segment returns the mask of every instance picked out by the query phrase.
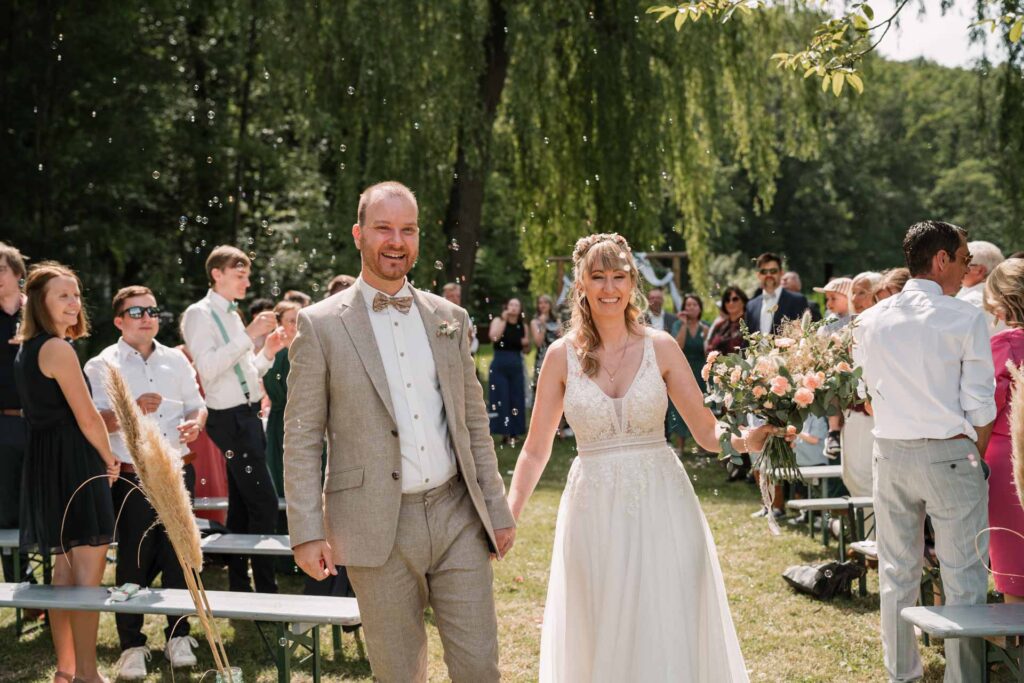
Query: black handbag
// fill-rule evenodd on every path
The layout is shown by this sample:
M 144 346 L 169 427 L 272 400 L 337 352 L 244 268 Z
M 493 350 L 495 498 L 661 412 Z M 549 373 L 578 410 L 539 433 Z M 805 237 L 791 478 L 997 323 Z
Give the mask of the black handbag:
M 795 565 L 788 568 L 783 572 L 783 577 L 794 589 L 820 600 L 830 600 L 838 594 L 848 597 L 852 596 L 852 582 L 862 576 L 867 569 L 857 563 L 848 561 L 844 562 L 831 561 L 816 565 Z

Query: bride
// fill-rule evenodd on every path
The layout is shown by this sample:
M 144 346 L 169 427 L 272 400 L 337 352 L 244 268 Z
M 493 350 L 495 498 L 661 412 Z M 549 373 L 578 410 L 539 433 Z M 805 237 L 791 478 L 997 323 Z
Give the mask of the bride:
M 569 334 L 550 345 L 540 374 L 530 428 L 514 472 L 508 501 L 517 520 L 550 458 L 552 442 L 563 411 L 576 436 L 579 455 L 572 464 L 558 513 L 541 644 L 540 678 L 541 682 L 644 681 L 732 682 L 749 680 L 729 609 L 714 542 L 686 472 L 664 438 L 664 418 L 670 396 L 702 449 L 719 452 L 720 427 L 703 402 L 703 396 L 677 343 L 670 335 L 645 328 L 640 320 L 643 304 L 636 267 L 626 240 L 617 234 L 599 234 L 582 238 L 575 245 L 573 307 Z M 739 452 L 758 452 L 773 428 L 761 427 L 731 441 Z

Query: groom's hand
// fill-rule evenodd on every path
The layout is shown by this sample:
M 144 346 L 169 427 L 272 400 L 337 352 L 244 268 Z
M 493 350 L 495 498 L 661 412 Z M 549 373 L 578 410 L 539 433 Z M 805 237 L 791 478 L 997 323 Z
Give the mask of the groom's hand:
M 499 560 L 504 558 L 513 546 L 516 533 L 516 527 L 509 527 L 495 530 L 495 539 L 497 543 L 498 552 L 496 556 Z M 492 559 L 496 555 L 491 553 Z
M 336 575 L 337 571 L 332 556 L 330 545 L 323 538 L 298 545 L 292 550 L 296 564 L 309 576 L 315 580 L 320 581 L 331 575 Z

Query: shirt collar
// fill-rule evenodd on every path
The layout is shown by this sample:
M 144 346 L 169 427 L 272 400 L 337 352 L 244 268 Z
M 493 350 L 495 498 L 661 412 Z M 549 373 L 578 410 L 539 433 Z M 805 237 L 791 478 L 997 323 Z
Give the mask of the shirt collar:
M 118 355 L 121 360 L 128 358 L 136 357 L 141 358 L 142 356 L 138 351 L 131 346 L 121 337 L 116 344 Z M 160 342 L 154 339 L 154 347 L 153 352 L 150 356 L 150 359 L 157 354 L 161 347 Z
M 360 284 L 360 291 L 368 308 L 372 311 L 372 304 L 377 292 L 388 297 L 392 296 L 373 287 L 366 282 L 361 275 L 356 279 Z M 396 297 L 405 296 L 412 296 L 412 292 L 407 277 L 402 286 L 394 296 Z
M 207 299 L 219 310 L 226 312 L 237 310 L 237 302 L 230 302 L 223 296 L 211 289 L 208 290 Z
M 767 292 L 763 292 L 762 296 L 765 302 L 773 302 L 779 299 L 781 292 L 781 288 L 777 288 L 772 294 L 768 294 Z
M 931 280 L 916 278 L 910 278 L 904 287 L 902 291 L 920 291 L 931 294 L 942 295 L 943 293 L 941 286 L 937 283 Z

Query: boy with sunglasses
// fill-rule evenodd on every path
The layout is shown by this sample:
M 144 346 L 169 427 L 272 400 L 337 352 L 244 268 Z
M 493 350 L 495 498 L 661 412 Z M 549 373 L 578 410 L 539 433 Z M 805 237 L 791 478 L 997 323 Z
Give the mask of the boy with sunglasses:
M 205 424 L 207 412 L 192 366 L 180 351 L 162 344 L 155 339 L 160 329 L 160 310 L 151 290 L 140 285 L 120 289 L 113 298 L 114 325 L 121 331 L 121 339 L 87 362 L 84 369 L 89 381 L 94 401 L 107 426 L 112 450 L 121 462 L 121 472 L 111 491 L 115 507 L 120 513 L 117 534 L 119 545 L 115 579 L 117 584 L 132 583 L 148 588 L 159 574 L 164 588 L 186 588 L 182 571 L 163 526 L 152 526 L 157 515 L 146 498 L 139 494 L 129 495 L 139 481 L 124 443 L 105 386 L 109 369 L 121 371 L 141 411 L 155 420 L 165 439 L 180 455 L 186 485 L 191 494 L 194 490 L 195 476 L 189 444 L 198 437 Z M 118 663 L 119 677 L 126 680 L 141 680 L 147 675 L 145 662 L 150 656 L 142 630 L 143 615 L 116 614 L 116 622 L 122 653 Z M 197 663 L 191 648 L 197 644 L 189 635 L 189 621 L 167 617 L 165 655 L 173 668 L 193 666 Z

